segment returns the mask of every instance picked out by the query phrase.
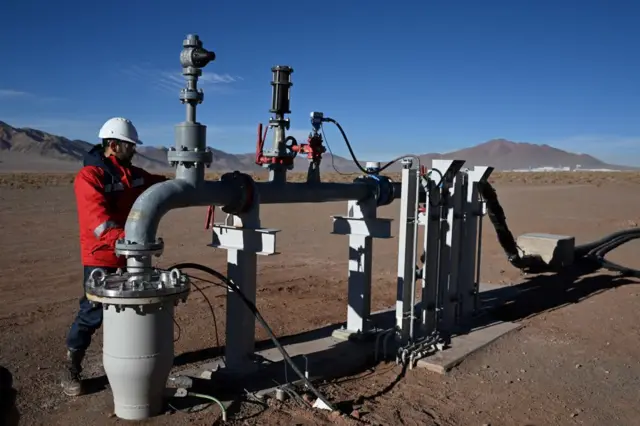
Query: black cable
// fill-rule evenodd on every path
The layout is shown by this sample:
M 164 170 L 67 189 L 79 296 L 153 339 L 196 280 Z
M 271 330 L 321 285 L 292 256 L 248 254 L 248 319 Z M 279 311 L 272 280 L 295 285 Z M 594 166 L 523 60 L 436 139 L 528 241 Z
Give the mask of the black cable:
M 200 293 L 203 297 L 207 303 L 210 309 L 212 316 L 214 325 L 214 329 L 216 341 L 216 348 L 220 348 L 219 336 L 216 317 L 214 309 L 209 299 L 205 294 L 202 289 L 198 287 L 195 283 L 191 282 L 191 283 Z M 199 279 L 201 278 L 196 277 L 190 277 L 192 278 Z
M 637 234 L 640 235 L 640 228 L 630 228 L 632 229 L 621 230 L 608 235 L 598 240 L 588 243 L 580 245 L 575 247 L 575 252 L 578 257 L 582 257 L 591 252 L 620 237 Z
M 379 169 L 375 171 L 369 171 L 364 168 L 357 159 L 346 134 L 343 129 L 341 125 L 335 120 L 329 117 L 325 117 L 324 121 L 332 123 L 336 125 L 342 136 L 344 140 L 349 152 L 352 159 L 360 171 L 366 174 L 378 174 L 380 173 L 398 161 L 408 157 L 414 158 L 417 162 L 418 168 L 420 167 L 420 160 L 418 156 L 412 155 L 404 155 L 396 158 L 390 161 L 383 166 Z
M 324 131 L 324 127 L 321 127 L 320 130 L 322 134 L 324 141 L 325 145 L 326 144 L 330 154 L 331 154 L 331 163 L 332 167 L 339 175 L 348 176 L 355 174 L 357 173 L 355 172 L 347 173 L 341 172 L 336 168 L 334 158 L 335 156 L 327 139 Z
M 178 322 L 176 321 L 175 317 L 176 316 L 172 317 L 174 323 L 177 328 L 178 332 L 178 336 L 174 339 L 174 343 L 178 341 L 179 341 L 180 337 L 181 339 L 182 332 L 181 328 Z
M 287 352 L 282 346 L 271 329 L 258 310 L 254 303 L 250 301 L 237 285 L 226 276 L 211 268 L 197 263 L 181 263 L 168 268 L 170 270 L 176 268 L 180 270 L 185 269 L 195 269 L 207 273 L 221 281 L 231 290 L 235 292 L 252 312 L 257 320 L 263 327 L 276 347 L 282 355 L 284 359 L 305 384 L 315 395 L 323 403 L 332 411 L 337 411 L 335 407 L 320 393 L 298 368 Z
M 606 254 L 628 242 L 640 238 L 640 229 L 632 228 L 615 232 L 597 241 L 576 247 L 574 255 L 578 261 L 587 262 L 594 262 L 601 268 L 616 272 L 624 276 L 629 277 L 640 278 L 640 270 L 626 267 L 605 259 Z M 591 248 L 586 254 L 584 253 L 587 248 Z

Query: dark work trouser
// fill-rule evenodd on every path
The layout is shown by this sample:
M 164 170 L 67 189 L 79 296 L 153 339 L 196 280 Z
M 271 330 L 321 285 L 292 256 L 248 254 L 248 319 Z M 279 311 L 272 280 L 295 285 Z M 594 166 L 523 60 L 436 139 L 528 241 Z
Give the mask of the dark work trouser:
M 82 286 L 83 294 L 79 302 L 79 310 L 77 315 L 69 330 L 67 337 L 67 348 L 71 350 L 76 350 L 85 351 L 90 345 L 93 334 L 99 329 L 102 324 L 103 316 L 103 308 L 101 304 L 90 302 L 86 297 L 83 284 L 87 281 L 92 270 L 96 268 L 95 266 L 84 266 L 84 276 Z M 116 268 L 110 268 L 100 267 L 108 273 L 115 272 Z

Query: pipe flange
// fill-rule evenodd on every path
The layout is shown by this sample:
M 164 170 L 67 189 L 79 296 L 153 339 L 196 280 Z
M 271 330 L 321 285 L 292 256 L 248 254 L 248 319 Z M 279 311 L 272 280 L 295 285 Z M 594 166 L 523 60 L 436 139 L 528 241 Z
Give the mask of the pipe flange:
M 354 180 L 355 183 L 364 183 L 373 187 L 374 189 L 374 197 L 376 201 L 376 205 L 379 207 L 391 204 L 395 199 L 395 192 L 392 179 L 386 176 L 380 175 L 368 175 L 359 177 Z
M 188 276 L 176 268 L 169 271 L 154 269 L 144 273 L 132 273 L 119 271 L 111 274 L 106 273 L 104 269 L 96 268 L 91 273 L 85 284 L 85 291 L 89 299 L 104 301 L 103 299 L 118 299 L 120 304 L 125 299 L 136 299 L 136 304 L 157 303 L 159 299 L 170 297 L 186 297 L 190 289 L 190 281 Z
M 115 245 L 115 253 L 119 256 L 135 257 L 136 256 L 149 256 L 154 255 L 159 256 L 163 253 L 164 245 L 162 238 L 158 238 L 156 242 L 152 243 L 137 243 L 127 240 L 118 240 Z
M 204 93 L 202 89 L 196 90 L 190 90 L 183 88 L 180 93 L 180 99 L 182 103 L 191 101 L 195 101 L 199 103 L 202 103 L 204 99 Z
M 253 178 L 250 175 L 235 171 L 231 173 L 227 173 L 220 177 L 220 181 L 228 182 L 228 184 L 236 186 L 240 196 L 236 198 L 233 202 L 223 207 L 222 210 L 226 213 L 236 215 L 247 212 L 252 207 L 254 199 L 254 191 L 255 191 Z
M 173 151 L 170 150 L 167 154 L 167 158 L 170 163 L 177 162 L 185 162 L 194 163 L 198 162 L 207 164 L 211 164 L 213 157 L 213 153 L 210 151 L 200 151 L 196 148 L 195 150 Z

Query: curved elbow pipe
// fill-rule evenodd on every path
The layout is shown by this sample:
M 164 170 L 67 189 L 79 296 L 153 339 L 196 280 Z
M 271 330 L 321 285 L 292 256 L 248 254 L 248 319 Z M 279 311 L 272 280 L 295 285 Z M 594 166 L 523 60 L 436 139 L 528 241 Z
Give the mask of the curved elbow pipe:
M 223 206 L 230 203 L 234 198 L 237 188 L 223 181 L 206 181 L 196 187 L 184 180 L 177 179 L 167 181 L 153 185 L 141 194 L 135 202 L 128 216 L 125 227 L 125 238 L 128 242 L 136 244 L 147 244 L 156 242 L 156 235 L 160 221 L 167 212 L 174 209 L 195 206 L 205 206 L 212 205 Z

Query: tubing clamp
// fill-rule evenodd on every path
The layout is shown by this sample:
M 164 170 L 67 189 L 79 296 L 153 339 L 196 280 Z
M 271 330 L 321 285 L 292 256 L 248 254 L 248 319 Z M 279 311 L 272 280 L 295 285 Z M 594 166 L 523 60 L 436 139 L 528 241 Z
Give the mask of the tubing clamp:
M 231 203 L 223 207 L 220 209 L 226 213 L 236 215 L 247 212 L 252 207 L 254 198 L 254 180 L 250 175 L 235 171 L 234 172 L 225 174 L 221 176 L 220 181 L 236 186 L 238 193 L 241 195 Z

